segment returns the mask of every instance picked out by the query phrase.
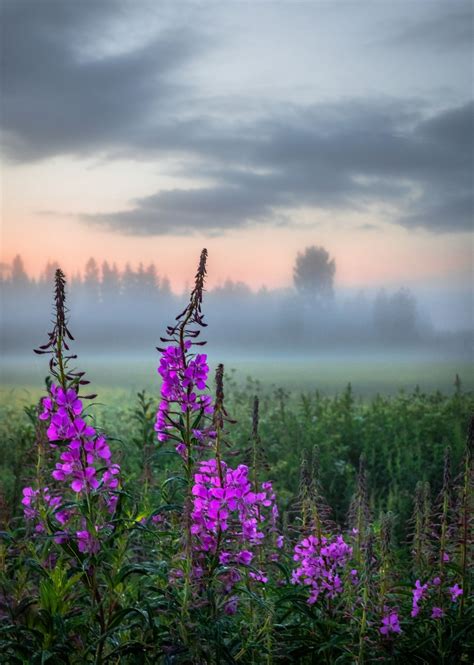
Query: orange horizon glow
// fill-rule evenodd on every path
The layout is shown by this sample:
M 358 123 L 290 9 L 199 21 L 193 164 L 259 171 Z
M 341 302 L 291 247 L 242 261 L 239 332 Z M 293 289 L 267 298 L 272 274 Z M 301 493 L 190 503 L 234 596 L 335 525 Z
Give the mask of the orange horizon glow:
M 46 164 L 12 165 L 3 171 L 2 234 L 2 260 L 8 264 L 19 253 L 29 274 L 38 279 L 49 261 L 57 261 L 69 275 L 82 272 L 88 259 L 93 256 L 100 264 L 104 259 L 122 269 L 128 263 L 133 267 L 155 263 L 159 276 L 168 278 L 174 291 L 180 292 L 192 281 L 201 249 L 205 246 L 209 249 L 208 284 L 211 288 L 228 280 L 245 282 L 254 290 L 261 288 L 283 288 L 292 285 L 292 270 L 298 252 L 311 245 L 323 245 L 336 261 L 336 285 L 340 287 L 367 288 L 387 285 L 402 286 L 422 281 L 461 283 L 469 279 L 472 269 L 472 239 L 469 233 L 436 234 L 416 229 L 409 230 L 384 220 L 387 212 L 376 210 L 330 212 L 302 207 L 284 211 L 287 222 L 280 225 L 257 223 L 217 235 L 198 235 L 126 236 L 80 220 L 81 214 L 108 213 L 129 208 L 136 197 L 178 186 L 179 180 L 166 174 L 166 165 L 144 164 L 137 165 L 127 160 L 104 164 L 97 160 L 73 160 L 53 158 Z M 185 186 L 200 186 L 197 179 Z
M 289 229 L 277 229 L 266 227 L 231 232 L 226 235 L 211 238 L 202 236 L 182 237 L 178 236 L 130 237 L 80 227 L 73 230 L 75 225 L 68 225 L 69 229 L 56 233 L 46 232 L 47 242 L 41 243 L 41 233 L 35 239 L 33 235 L 16 233 L 4 245 L 3 262 L 9 265 L 17 254 L 21 256 L 27 273 L 37 279 L 42 274 L 47 263 L 57 261 L 68 275 L 83 274 L 86 262 L 92 257 L 101 265 L 104 260 L 111 265 L 115 263 L 121 272 L 127 263 L 134 269 L 141 263 L 146 266 L 154 262 L 160 277 L 167 277 L 176 292 L 185 288 L 193 278 L 200 251 L 205 246 L 209 249 L 208 284 L 210 288 L 222 284 L 229 279 L 235 282 L 244 282 L 255 291 L 264 286 L 270 288 L 284 288 L 292 285 L 292 270 L 297 253 L 312 244 L 323 245 L 336 260 L 336 285 L 342 287 L 372 287 L 395 283 L 402 285 L 413 282 L 446 279 L 458 276 L 468 278 L 471 270 L 471 253 L 467 243 L 462 251 L 452 237 L 443 239 L 438 252 L 434 254 L 432 244 L 425 241 L 416 244 L 405 230 L 396 229 L 397 243 L 387 241 L 383 235 L 368 231 L 319 233 Z

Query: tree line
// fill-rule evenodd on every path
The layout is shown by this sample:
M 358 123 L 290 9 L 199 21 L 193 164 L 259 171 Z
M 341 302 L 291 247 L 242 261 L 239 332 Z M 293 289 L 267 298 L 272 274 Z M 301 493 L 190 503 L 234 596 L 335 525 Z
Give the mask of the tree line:
M 264 287 L 255 292 L 245 283 L 228 280 L 206 292 L 208 321 L 212 322 L 212 343 L 224 346 L 261 349 L 276 347 L 304 349 L 324 346 L 378 344 L 408 344 L 417 343 L 433 334 L 428 322 L 421 317 L 415 297 L 409 290 L 402 288 L 389 293 L 381 289 L 375 297 L 362 293 L 346 298 L 336 292 L 334 285 L 336 262 L 324 248 L 312 246 L 297 255 L 293 272 L 293 286 L 285 289 L 268 289 Z M 173 292 L 169 280 L 160 274 L 154 264 L 133 267 L 127 264 L 122 271 L 108 261 L 98 262 L 93 257 L 87 261 L 83 273 L 72 274 L 68 281 L 69 302 L 76 329 L 84 342 L 100 349 L 107 345 L 122 345 L 132 337 L 145 344 L 156 344 L 158 330 L 186 296 Z M 48 316 L 52 280 L 57 264 L 49 261 L 40 277 L 35 279 L 28 274 L 20 256 L 16 256 L 10 266 L 3 265 L 0 277 L 3 316 L 2 337 L 7 350 L 31 342 L 29 331 Z

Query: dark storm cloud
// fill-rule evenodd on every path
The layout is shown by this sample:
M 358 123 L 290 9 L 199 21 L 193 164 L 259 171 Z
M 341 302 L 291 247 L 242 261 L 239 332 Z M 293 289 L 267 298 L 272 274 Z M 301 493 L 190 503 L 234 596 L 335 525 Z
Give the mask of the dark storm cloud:
M 2 2 L 2 88 L 1 117 L 4 147 L 7 156 L 18 161 L 28 161 L 60 154 L 81 154 L 106 150 L 115 150 L 141 142 L 143 133 L 154 134 L 158 117 L 166 125 L 166 118 L 173 115 L 173 104 L 180 95 L 182 90 L 176 81 L 175 70 L 196 55 L 200 48 L 195 34 L 189 29 L 161 29 L 158 17 L 151 18 L 157 23 L 157 36 L 143 45 L 128 52 L 105 55 L 93 50 L 102 33 L 118 16 L 125 22 L 131 5 L 117 0 L 88 2 L 40 1 Z
M 88 221 L 121 232 L 147 235 L 198 231 L 216 233 L 262 221 L 273 221 L 272 213 L 302 206 L 336 210 L 362 210 L 371 203 L 391 204 L 401 211 L 390 220 L 408 227 L 423 227 L 434 232 L 470 230 L 472 220 L 473 116 L 474 108 L 472 103 L 440 113 L 425 120 L 413 106 L 364 102 L 312 108 L 290 113 L 278 119 L 263 119 L 252 126 L 251 136 L 219 132 L 219 127 L 208 128 L 208 139 L 201 122 L 199 136 L 189 132 L 188 146 L 201 161 L 198 174 L 207 176 L 213 184 L 200 189 L 178 189 L 162 192 L 137 200 L 129 211 L 83 217 Z M 191 170 L 182 174 L 192 176 Z

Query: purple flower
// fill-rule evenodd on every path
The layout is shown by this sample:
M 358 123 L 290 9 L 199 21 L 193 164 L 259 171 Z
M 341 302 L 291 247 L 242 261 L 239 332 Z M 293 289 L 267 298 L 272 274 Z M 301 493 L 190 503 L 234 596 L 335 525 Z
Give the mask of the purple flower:
M 64 409 L 61 409 L 52 416 L 47 432 L 48 439 L 51 441 L 64 440 L 70 439 L 75 433 L 75 429 L 68 414 Z
M 78 546 L 79 551 L 83 553 L 95 554 L 99 551 L 100 547 L 99 541 L 87 530 L 83 530 L 81 531 L 77 531 L 76 534 Z
M 188 366 L 184 371 L 184 378 L 182 383 L 184 387 L 194 386 L 195 384 L 198 389 L 203 390 L 206 388 L 206 384 L 209 368 L 206 362 L 207 358 L 207 354 L 197 354 L 194 359 L 189 362 Z
M 433 607 L 432 610 L 431 618 L 435 619 L 439 619 L 443 617 L 445 613 L 444 612 L 442 608 L 437 607 Z
M 73 389 L 69 389 L 65 391 L 60 387 L 58 387 L 56 393 L 55 398 L 57 403 L 59 407 L 68 408 L 75 416 L 79 415 L 82 411 L 82 404 L 81 400 L 77 396 L 77 392 Z
M 401 631 L 398 615 L 396 611 L 390 611 L 388 615 L 384 616 L 382 619 L 382 625 L 379 629 L 380 633 L 385 636 L 388 636 L 393 633 L 400 633 Z
M 322 593 L 329 598 L 333 598 L 344 590 L 339 572 L 346 567 L 352 555 L 352 548 L 339 536 L 330 541 L 324 536 L 320 538 L 310 535 L 295 546 L 293 559 L 300 564 L 292 574 L 292 584 L 300 584 L 310 587 L 310 595 L 308 599 L 308 604 L 314 604 Z
M 46 397 L 42 399 L 43 412 L 39 414 L 39 420 L 49 420 L 53 413 L 55 407 L 55 403 L 51 397 Z
M 219 563 L 222 565 L 227 565 L 231 562 L 232 558 L 232 554 L 229 552 L 221 552 L 219 555 Z
M 247 550 L 244 550 L 238 553 L 236 558 L 237 562 L 247 566 L 250 564 L 253 558 L 253 553 Z
M 99 485 L 99 483 L 96 477 L 96 468 L 87 466 L 83 469 L 77 470 L 73 472 L 75 477 L 71 484 L 71 488 L 76 492 L 80 492 L 83 490 L 87 490 L 88 488 L 97 489 Z
M 239 599 L 238 596 L 234 595 L 229 598 L 226 602 L 224 606 L 224 613 L 227 615 L 232 615 L 236 614 L 238 606 Z
M 75 418 L 73 424 L 76 437 L 80 437 L 84 438 L 93 436 L 95 433 L 95 429 L 92 427 L 86 424 L 86 422 L 80 418 Z
M 413 596 L 413 600 L 412 607 L 411 616 L 414 617 L 418 616 L 420 610 L 419 605 L 420 601 L 421 601 L 426 597 L 428 588 L 428 584 L 421 584 L 419 579 L 415 581 L 415 587 L 412 592 Z
M 89 439 L 84 442 L 84 448 L 87 453 L 86 459 L 88 464 L 92 464 L 96 461 L 104 460 L 107 462 L 109 462 L 111 458 L 111 452 L 109 447 L 104 436 L 100 436 L 95 439 Z
M 458 583 L 457 583 L 451 587 L 449 587 L 449 591 L 450 593 L 452 602 L 456 602 L 458 597 L 462 595 L 463 593 L 463 589 L 459 587 Z
M 39 514 L 37 510 L 33 507 L 36 502 L 39 490 L 35 490 L 31 487 L 25 487 L 23 490 L 23 498 L 21 502 L 24 507 L 24 515 L 27 520 L 32 520 L 36 518 Z
M 168 432 L 175 427 L 170 414 L 173 402 L 183 413 L 201 411 L 209 415 L 213 412 L 212 401 L 209 395 L 199 394 L 198 391 L 206 389 L 206 383 L 209 370 L 207 363 L 207 355 L 199 354 L 189 360 L 185 357 L 179 345 L 165 347 L 162 352 L 158 372 L 162 378 L 161 395 L 162 399 L 157 412 L 155 428 L 159 442 L 165 441 L 168 437 Z M 187 339 L 184 344 L 185 352 L 189 350 L 192 343 Z M 195 436 L 201 441 L 202 434 L 199 429 L 195 429 Z M 179 444 L 179 453 L 184 457 L 183 444 Z
M 114 490 L 118 488 L 119 484 L 119 480 L 117 477 L 120 472 L 120 466 L 117 464 L 113 464 L 104 472 L 103 477 L 103 485 L 109 489 Z

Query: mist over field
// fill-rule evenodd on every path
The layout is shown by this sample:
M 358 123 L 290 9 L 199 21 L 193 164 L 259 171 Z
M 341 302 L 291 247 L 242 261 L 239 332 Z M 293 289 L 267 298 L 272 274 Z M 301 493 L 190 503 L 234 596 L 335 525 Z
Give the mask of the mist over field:
M 223 361 L 229 374 L 233 369 L 236 381 L 241 382 L 249 376 L 261 382 L 263 388 L 278 386 L 298 390 L 320 390 L 332 393 L 342 390 L 349 381 L 360 394 L 391 393 L 418 385 L 424 389 L 450 391 L 457 373 L 466 389 L 474 386 L 472 314 L 468 293 L 440 294 L 439 298 L 418 297 L 408 288 L 339 289 L 332 284 L 328 295 L 297 288 L 253 290 L 244 283 L 227 280 L 223 285 L 209 289 L 204 293 L 203 310 L 208 326 L 203 333 L 211 366 Z M 81 356 L 79 362 L 96 382 L 109 386 L 121 384 L 126 388 L 158 387 L 156 371 L 160 338 L 189 300 L 189 293 L 174 293 L 168 280 L 160 277 L 154 265 L 121 271 L 89 260 L 83 276 L 76 274 L 68 286 L 71 331 L 76 338 L 72 348 Z M 33 355 L 32 350 L 45 340 L 51 319 L 53 263 L 49 265 L 40 279 L 34 281 L 25 271 L 21 259 L 17 258 L 12 266 L 5 269 L 1 284 L 2 300 L 2 370 L 4 383 L 8 385 L 41 385 L 46 369 L 45 357 Z

